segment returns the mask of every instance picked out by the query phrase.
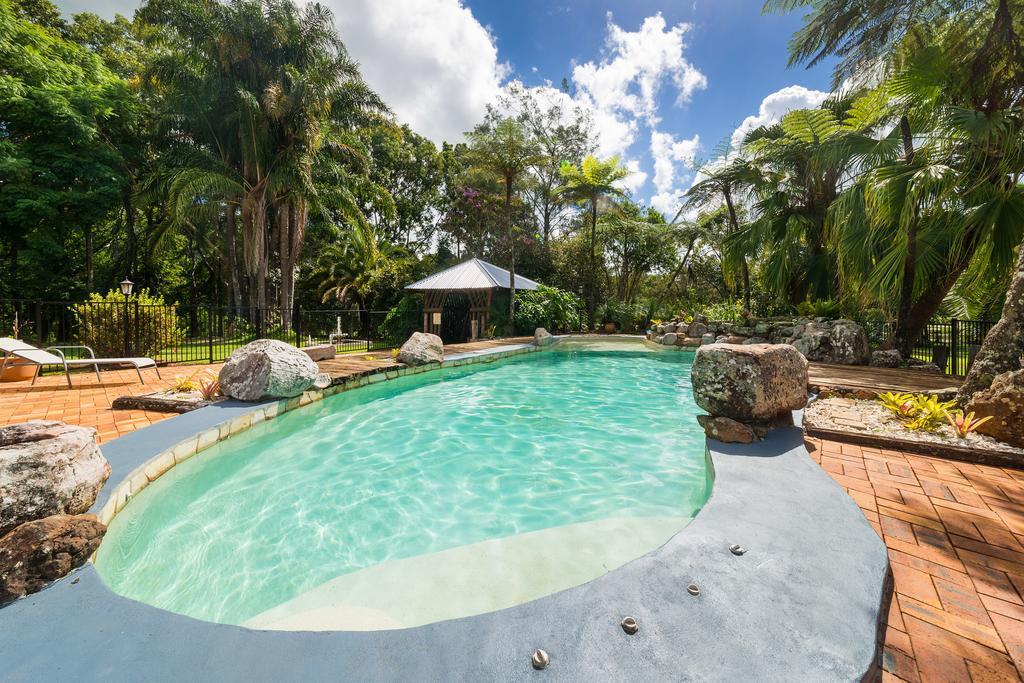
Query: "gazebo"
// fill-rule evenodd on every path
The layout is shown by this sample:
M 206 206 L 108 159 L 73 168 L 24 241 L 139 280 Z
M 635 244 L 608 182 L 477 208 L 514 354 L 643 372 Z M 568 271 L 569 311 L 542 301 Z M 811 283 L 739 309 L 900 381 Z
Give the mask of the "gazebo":
M 441 271 L 408 286 L 406 290 L 423 293 L 424 299 L 423 332 L 438 334 L 447 343 L 456 343 L 478 339 L 488 327 L 495 292 L 509 289 L 510 277 L 509 271 L 479 259 L 474 258 Z M 538 289 L 539 283 L 516 274 L 515 287 L 517 291 Z

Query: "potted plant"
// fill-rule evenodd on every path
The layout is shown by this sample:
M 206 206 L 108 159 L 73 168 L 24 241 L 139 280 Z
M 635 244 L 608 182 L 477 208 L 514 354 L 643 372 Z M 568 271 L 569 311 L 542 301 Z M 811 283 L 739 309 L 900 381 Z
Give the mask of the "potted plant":
M 11 382 L 32 380 L 38 368 L 35 364 L 27 363 L 22 363 L 12 358 L 10 362 L 0 374 L 0 382 Z M 16 312 L 12 328 L 12 335 L 14 339 L 20 340 L 22 332 L 22 327 Z

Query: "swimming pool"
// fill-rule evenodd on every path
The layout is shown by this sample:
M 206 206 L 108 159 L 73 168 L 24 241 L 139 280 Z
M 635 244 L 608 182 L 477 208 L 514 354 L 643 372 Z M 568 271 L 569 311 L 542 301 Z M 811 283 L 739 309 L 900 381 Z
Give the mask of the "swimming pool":
M 184 462 L 149 486 L 115 517 L 95 559 L 98 572 L 113 591 L 168 610 L 211 621 L 279 629 L 377 629 L 410 626 L 500 609 L 586 582 L 656 548 L 681 529 L 706 501 L 709 490 L 703 435 L 695 420 L 689 380 L 690 354 L 580 350 L 568 347 L 477 366 L 448 368 L 346 392 L 259 425 Z

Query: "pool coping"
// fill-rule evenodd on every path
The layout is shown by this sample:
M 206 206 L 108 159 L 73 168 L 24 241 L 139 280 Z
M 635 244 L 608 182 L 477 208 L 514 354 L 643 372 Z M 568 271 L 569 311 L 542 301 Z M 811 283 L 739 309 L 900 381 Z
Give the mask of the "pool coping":
M 558 680 L 657 678 L 720 680 L 748 677 L 763 680 L 858 680 L 871 675 L 878 662 L 878 635 L 886 619 L 888 560 L 884 545 L 854 502 L 807 454 L 799 427 L 773 431 L 764 442 L 742 446 L 706 441 L 715 480 L 711 496 L 694 521 L 660 548 L 590 582 L 512 608 L 395 631 L 359 632 L 261 631 L 195 620 L 119 596 L 105 587 L 91 562 L 44 590 L 0 609 L 0 644 L 6 677 L 15 681 L 74 675 L 77 679 L 226 680 L 334 679 L 409 680 L 554 678 Z M 176 460 L 175 447 L 194 442 L 226 421 L 227 437 L 261 421 L 325 397 L 306 396 L 256 405 L 226 402 L 169 419 L 102 446 L 119 484 L 133 479 L 157 458 Z M 450 356 L 449 367 L 541 350 L 530 344 Z M 539 646 L 551 654 L 551 664 L 543 673 L 531 669 L 530 654 Z M 639 634 L 627 636 L 618 624 L 627 614 L 640 622 Z M 116 504 L 122 492 L 97 502 L 97 510 Z M 392 378 L 357 378 L 352 389 Z M 728 550 L 733 542 L 749 550 L 739 557 Z M 686 592 L 690 582 L 701 587 L 698 597 Z

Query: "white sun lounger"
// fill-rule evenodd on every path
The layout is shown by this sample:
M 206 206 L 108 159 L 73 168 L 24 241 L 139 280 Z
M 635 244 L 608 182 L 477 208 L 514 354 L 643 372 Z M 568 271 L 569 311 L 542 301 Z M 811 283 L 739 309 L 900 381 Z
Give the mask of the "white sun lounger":
M 4 360 L 0 370 L 0 375 L 7 366 L 36 365 L 37 369 L 31 383 L 34 384 L 42 367 L 46 365 L 59 365 L 63 367 L 69 388 L 71 389 L 70 368 L 93 366 L 98 380 L 102 382 L 99 370 L 99 365 L 130 365 L 136 369 L 141 383 L 146 384 L 140 369 L 153 368 L 160 379 L 159 368 L 153 359 L 144 357 L 130 358 L 96 358 L 94 351 L 88 346 L 57 346 L 40 349 L 21 341 L 9 338 L 0 338 L 0 350 L 4 355 Z M 69 349 L 80 349 L 88 352 L 90 358 L 68 359 L 62 351 Z

